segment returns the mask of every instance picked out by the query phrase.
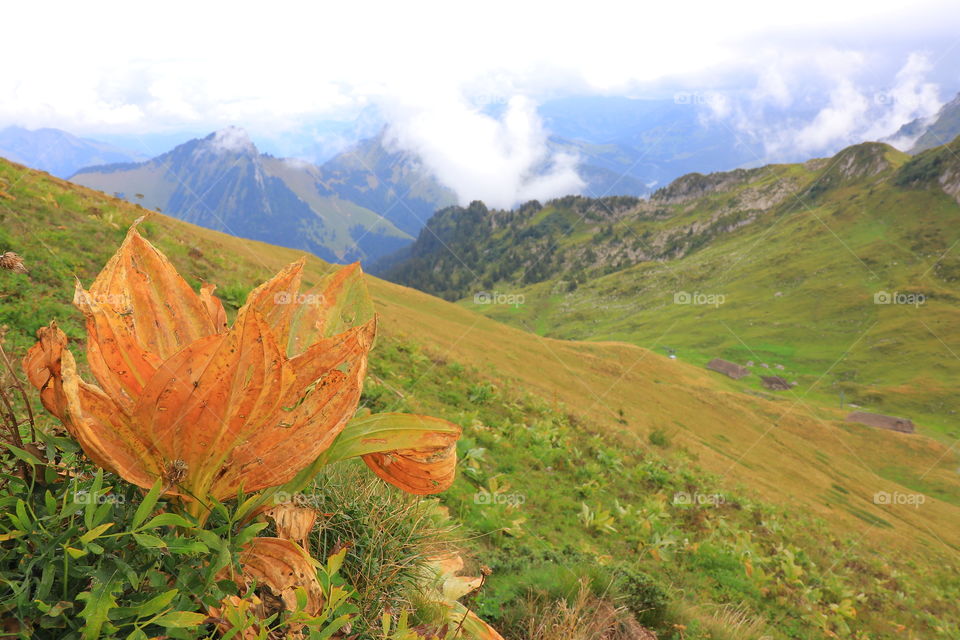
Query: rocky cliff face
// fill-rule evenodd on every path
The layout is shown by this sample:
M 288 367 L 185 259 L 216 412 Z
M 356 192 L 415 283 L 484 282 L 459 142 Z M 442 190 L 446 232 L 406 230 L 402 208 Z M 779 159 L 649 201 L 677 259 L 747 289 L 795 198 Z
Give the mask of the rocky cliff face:
M 943 190 L 949 195 L 953 196 L 960 205 L 960 162 L 956 162 L 951 166 L 946 166 L 938 178 L 938 182 Z
M 949 144 L 928 150 L 918 155 L 899 169 L 894 179 L 898 186 L 914 188 L 937 188 L 941 189 L 960 203 L 960 135 Z
M 656 191 L 651 197 L 651 201 L 667 204 L 681 204 L 695 200 L 712 193 L 729 190 L 739 185 L 747 183 L 757 178 L 764 169 L 738 169 L 728 172 L 717 172 L 709 174 L 691 173 L 676 179 L 667 186 Z

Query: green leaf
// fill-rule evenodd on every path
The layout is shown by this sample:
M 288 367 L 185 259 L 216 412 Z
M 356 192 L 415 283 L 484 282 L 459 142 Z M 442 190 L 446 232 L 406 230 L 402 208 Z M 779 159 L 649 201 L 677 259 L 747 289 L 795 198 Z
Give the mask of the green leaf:
M 115 524 L 113 522 L 102 524 L 87 532 L 79 538 L 79 542 L 86 544 L 97 538 Z
M 179 538 L 167 541 L 167 546 L 170 552 L 176 554 L 192 554 L 209 553 L 209 548 L 203 543 L 199 541 Z
M 139 575 L 126 561 L 116 556 L 113 556 L 112 560 L 123 574 L 126 581 L 134 590 L 139 590 L 141 579 Z
M 156 505 L 163 487 L 163 482 L 162 478 L 158 478 L 153 486 L 146 495 L 136 510 L 131 523 L 131 528 L 135 530 L 141 525 L 152 512 Z
M 58 503 L 49 490 L 45 490 L 44 499 L 45 507 L 47 514 L 52 516 L 56 514 L 58 510 Z
M 178 589 L 172 589 L 134 607 L 133 608 L 136 614 L 139 618 L 151 616 L 160 612 L 168 606 L 169 606 L 178 593 Z
M 87 640 L 93 640 L 101 637 L 101 631 L 108 618 L 110 610 L 117 607 L 117 603 L 113 593 L 119 590 L 119 582 L 112 578 L 104 579 L 101 574 L 94 578 L 92 590 L 78 594 L 77 599 L 86 602 L 84 609 L 79 614 L 85 622 L 82 628 L 82 639 Z
M 44 613 L 44 615 L 54 618 L 61 615 L 65 610 L 73 608 L 74 603 L 66 601 L 61 601 L 49 607 Z
M 295 594 L 297 606 L 296 609 L 298 611 L 304 611 L 306 608 L 308 602 L 308 598 L 305 587 L 299 586 L 295 590 Z
M 56 436 L 46 433 L 42 430 L 37 430 L 36 434 L 45 444 L 49 445 L 49 448 L 59 449 L 66 453 L 75 453 L 79 451 L 81 447 L 71 438 Z
M 29 464 L 36 465 L 43 465 L 45 463 L 29 452 L 19 448 L 6 442 L 0 441 L 0 445 L 10 450 L 15 457 Z
M 328 557 L 326 570 L 329 576 L 331 577 L 337 573 L 341 567 L 344 561 L 347 552 L 347 548 L 343 548 L 339 552 Z
M 161 548 L 165 549 L 167 547 L 167 543 L 159 537 L 147 534 L 132 533 L 133 537 L 140 546 L 147 548 Z
M 97 524 L 94 520 L 95 513 L 98 505 L 96 500 L 100 494 L 103 482 L 103 470 L 98 470 L 95 475 L 93 484 L 89 489 L 87 495 L 87 500 L 84 505 L 84 524 L 88 530 L 93 529 Z
M 88 554 L 87 550 L 82 550 L 70 547 L 65 547 L 65 551 L 74 559 L 78 559 Z
M 264 529 L 269 526 L 269 522 L 257 522 L 246 527 L 239 532 L 236 537 L 236 543 L 241 546 L 247 543 L 255 537 Z
M 342 628 L 353 618 L 353 614 L 344 614 L 337 618 L 326 627 L 324 629 L 319 635 L 311 636 L 312 639 L 319 640 L 326 640 L 332 636 Z
M 172 513 L 163 513 L 154 517 L 139 529 L 152 529 L 163 526 L 173 526 L 191 528 L 194 524 L 182 516 Z
M 381 627 L 383 636 L 385 637 L 389 636 L 392 624 L 392 619 L 390 614 L 386 608 L 385 609 L 381 617 Z
M 222 544 L 219 551 L 216 561 L 210 566 L 214 575 L 232 562 L 232 555 L 228 544 Z
M 42 600 L 47 598 L 51 592 L 55 576 L 57 575 L 58 569 L 53 563 L 44 563 L 41 572 L 41 578 L 35 592 L 35 597 Z
M 108 499 L 101 504 L 97 505 L 93 518 L 93 525 L 99 525 L 111 515 L 113 508 L 113 502 Z
M 18 499 L 15 508 L 17 518 L 20 522 L 20 527 L 26 529 L 31 529 L 30 525 L 32 521 L 28 515 L 26 509 L 26 504 L 22 499 Z
M 150 623 L 169 628 L 182 628 L 196 626 L 204 623 L 207 619 L 207 615 L 203 613 L 180 611 L 172 611 L 154 618 Z
M 209 548 L 219 548 L 222 538 L 212 531 L 205 529 L 198 529 L 192 532 L 195 536 Z
M 416 449 L 430 444 L 431 439 L 438 436 L 459 436 L 461 431 L 458 426 L 442 419 L 421 415 L 398 413 L 382 413 L 351 419 L 327 452 L 327 464 L 346 459 L 375 453 L 405 449 Z

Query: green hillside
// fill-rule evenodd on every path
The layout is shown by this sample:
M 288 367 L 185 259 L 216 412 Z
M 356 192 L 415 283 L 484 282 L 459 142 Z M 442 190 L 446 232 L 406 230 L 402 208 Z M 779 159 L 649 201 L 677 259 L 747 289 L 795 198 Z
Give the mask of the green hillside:
M 363 140 L 327 161 L 318 170 L 318 189 L 376 212 L 406 234 L 415 235 L 436 210 L 456 202 L 456 194 L 450 189 L 440 184 L 415 154 L 394 148 L 385 131 L 375 137 Z
M 417 411 L 446 418 L 463 426 L 458 481 L 441 499 L 456 522 L 455 543 L 468 554 L 470 568 L 488 565 L 493 570 L 480 594 L 468 604 L 509 638 L 537 638 L 529 629 L 563 609 L 556 602 L 575 603 L 580 580 L 590 594 L 585 618 L 612 604 L 669 640 L 765 638 L 960 638 L 956 560 L 960 545 L 960 481 L 957 454 L 921 420 L 921 434 L 906 435 L 843 423 L 843 413 L 802 388 L 795 396 L 767 397 L 685 361 L 688 353 L 669 331 L 672 322 L 685 323 L 692 346 L 724 335 L 701 327 L 709 309 L 650 302 L 645 322 L 669 337 L 642 343 L 651 348 L 665 343 L 680 349 L 681 361 L 625 341 L 566 342 L 506 326 L 467 308 L 371 277 L 369 284 L 380 316 L 380 331 L 362 404 L 377 411 Z M 0 251 L 17 251 L 31 271 L 26 275 L 0 270 L 0 319 L 8 352 L 21 356 L 36 329 L 56 317 L 80 352 L 81 316 L 71 305 L 75 275 L 87 285 L 121 241 L 131 220 L 147 212 L 133 205 L 0 160 Z M 154 213 L 141 228 L 195 286 L 210 281 L 232 315 L 255 285 L 298 256 L 296 251 L 239 239 Z M 791 301 L 787 285 L 798 273 L 842 266 L 854 286 L 869 293 L 864 276 L 829 249 L 794 266 L 776 251 L 798 246 L 797 233 L 819 241 L 818 223 L 785 206 L 769 214 L 783 219 L 770 233 L 779 244 L 764 241 L 743 259 L 762 268 L 756 280 L 743 283 L 717 311 L 732 309 L 736 293 L 776 284 L 771 299 Z M 494 308 L 513 323 L 575 334 L 592 322 L 586 312 L 601 294 L 609 297 L 601 322 L 630 321 L 634 316 L 614 305 L 642 299 L 639 288 L 603 291 L 604 277 L 577 287 L 584 315 L 563 325 L 556 310 L 572 293 L 553 293 L 553 282 L 533 286 L 517 312 Z M 879 241 L 874 226 L 855 224 L 863 206 L 894 195 L 904 208 L 917 201 L 912 188 L 877 187 L 874 193 L 856 183 L 819 196 L 832 225 L 849 224 L 865 247 Z M 722 244 L 742 237 L 725 234 L 699 251 L 688 250 L 684 286 L 704 293 Z M 955 215 L 955 205 L 944 195 L 922 190 L 931 234 Z M 629 287 L 655 286 L 675 287 L 666 262 L 638 266 Z M 843 327 L 812 340 L 817 356 L 829 361 L 833 344 L 846 339 Z M 369 577 L 355 568 L 366 550 L 361 541 L 350 551 L 345 578 L 356 586 Z M 378 637 L 379 610 L 353 625 L 360 637 Z M 332 267 L 311 257 L 305 279 L 315 283 Z M 920 506 L 877 500 L 878 493 L 924 497 Z M 889 308 L 889 326 L 909 327 L 907 308 Z M 813 290 L 832 306 L 846 304 L 823 283 Z M 926 323 L 935 330 L 950 318 L 945 301 L 937 316 Z M 347 505 L 326 502 L 334 523 L 348 512 Z M 907 264 L 908 253 L 887 247 L 891 261 Z M 722 317 L 736 332 L 744 311 Z M 790 327 L 820 331 L 806 316 Z M 846 197 L 867 191 L 867 198 L 842 207 Z M 709 342 L 696 353 L 726 352 Z M 0 585 L 0 613 L 11 598 Z M 789 168 L 802 179 L 814 168 Z M 882 218 L 898 230 L 902 217 Z M 797 279 L 794 291 L 812 285 Z M 945 297 L 949 286 L 930 290 Z
M 468 237 L 480 237 L 479 248 L 459 253 L 464 236 L 453 231 L 440 248 L 416 254 L 386 274 L 408 284 L 419 281 L 469 308 L 535 333 L 564 339 L 620 340 L 666 353 L 674 349 L 679 359 L 701 365 L 716 357 L 753 365 L 754 374 L 737 384 L 744 391 L 763 392 L 759 375 L 780 375 L 797 385 L 785 396 L 801 396 L 832 407 L 849 404 L 912 418 L 924 432 L 949 442 L 960 436 L 954 387 L 960 379 L 960 347 L 955 336 L 960 258 L 953 250 L 960 237 L 960 207 L 955 199 L 960 181 L 959 141 L 912 158 L 877 143 L 851 147 L 829 160 L 680 179 L 647 201 L 600 224 L 591 220 L 598 210 L 613 210 L 602 202 L 551 203 L 521 224 L 503 223 L 489 236 L 474 232 Z M 543 241 L 524 241 L 524 235 L 547 229 Z M 506 214 L 472 217 L 477 226 Z M 504 272 L 499 265 L 526 264 Z M 471 277 L 475 258 L 482 271 Z M 577 222 L 579 209 L 593 210 Z M 640 247 L 630 256 L 631 242 Z

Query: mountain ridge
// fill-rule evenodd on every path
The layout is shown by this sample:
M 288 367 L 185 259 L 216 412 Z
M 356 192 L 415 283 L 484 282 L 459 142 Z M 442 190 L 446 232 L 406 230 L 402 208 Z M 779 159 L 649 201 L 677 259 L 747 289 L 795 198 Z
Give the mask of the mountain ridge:
M 152 209 L 165 211 L 205 227 L 312 252 L 328 260 L 347 262 L 396 250 L 410 238 L 377 213 L 340 198 L 325 188 L 313 165 L 294 160 L 278 159 L 260 152 L 240 128 L 227 128 L 184 143 L 146 162 L 116 164 L 82 169 L 70 177 L 73 182 L 114 194 Z
M 917 154 L 928 149 L 946 144 L 960 135 L 960 92 L 953 99 L 943 104 L 935 114 L 926 118 L 918 118 L 904 125 L 895 133 L 884 141 L 896 141 L 901 147 L 909 143 L 908 153 Z
M 0 155 L 9 159 L 52 174 L 61 178 L 67 177 L 83 166 L 123 161 L 135 161 L 146 159 L 143 154 L 92 139 L 79 137 L 65 131 L 53 128 L 43 128 L 32 130 L 17 126 L 10 126 L 0 131 Z

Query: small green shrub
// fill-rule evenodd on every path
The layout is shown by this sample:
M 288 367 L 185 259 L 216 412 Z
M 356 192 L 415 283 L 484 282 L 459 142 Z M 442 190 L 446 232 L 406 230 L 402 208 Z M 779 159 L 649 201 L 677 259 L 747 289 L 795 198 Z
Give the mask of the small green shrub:
M 648 439 L 650 444 L 663 448 L 669 447 L 671 443 L 669 436 L 663 428 L 659 427 L 650 432 Z
M 620 598 L 640 624 L 650 627 L 658 627 L 663 624 L 670 599 L 665 590 L 648 574 L 630 567 L 625 567 L 621 570 L 615 586 Z
M 357 604 L 361 613 L 354 623 L 354 632 L 365 633 L 367 623 L 377 624 L 384 610 L 411 609 L 416 624 L 435 622 L 427 614 L 435 610 L 417 597 L 417 590 L 428 570 L 427 564 L 431 557 L 442 554 L 448 547 L 447 540 L 450 527 L 447 516 L 439 509 L 437 500 L 426 500 L 399 491 L 375 477 L 358 461 L 348 461 L 329 467 L 315 479 L 312 487 L 298 495 L 297 499 L 320 512 L 322 520 L 313 532 L 311 541 L 316 557 L 327 557 L 347 545 L 348 549 L 341 572 L 348 576 L 357 593 Z

